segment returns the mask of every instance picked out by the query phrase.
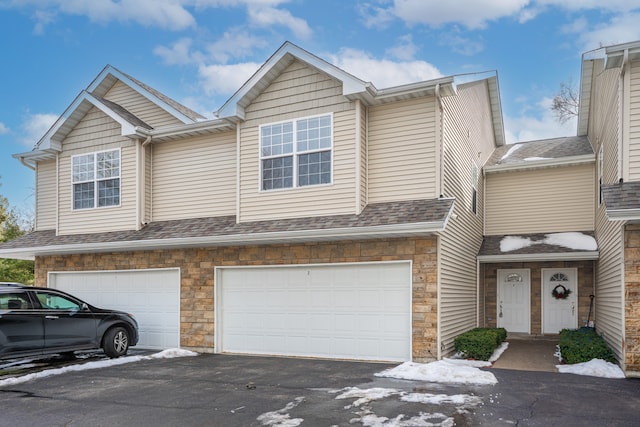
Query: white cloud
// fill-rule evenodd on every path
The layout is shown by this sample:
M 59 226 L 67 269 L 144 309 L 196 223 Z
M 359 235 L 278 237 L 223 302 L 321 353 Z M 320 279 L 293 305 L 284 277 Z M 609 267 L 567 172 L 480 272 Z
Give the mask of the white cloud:
M 281 25 L 288 28 L 299 38 L 307 39 L 311 37 L 312 33 L 311 29 L 305 20 L 293 16 L 289 11 L 282 9 L 278 9 L 274 7 L 261 5 L 257 6 L 249 6 L 248 11 L 249 19 L 252 24 L 261 27 L 269 27 L 275 25 Z
M 201 84 L 203 89 L 207 95 L 227 95 L 232 94 L 246 82 L 258 69 L 262 64 L 250 62 L 225 65 L 213 64 L 215 65 L 200 65 L 198 72 L 201 80 Z
M 439 70 L 434 66 L 422 60 L 404 61 L 394 61 L 386 59 L 377 59 L 362 51 L 343 47 L 337 55 L 328 55 L 331 63 L 363 80 L 372 82 L 378 89 L 437 78 L 442 76 Z
M 640 0 L 609 0 L 605 1 L 599 0 L 535 0 L 535 3 L 544 6 L 553 6 L 571 11 L 590 10 L 600 10 L 616 12 L 626 12 L 640 7 Z
M 393 47 L 387 49 L 386 54 L 400 60 L 410 60 L 414 58 L 418 48 L 413 42 L 411 34 L 408 34 L 399 38 L 399 42 Z
M 435 27 L 451 23 L 458 23 L 470 29 L 485 28 L 487 22 L 518 14 L 523 8 L 529 4 L 529 0 L 514 0 L 510 1 L 498 0 L 476 0 L 472 2 L 465 0 L 451 0 L 447 1 L 437 0 L 395 0 L 394 5 L 389 11 L 410 25 L 417 24 L 424 24 Z
M 197 63 L 199 60 L 199 55 L 197 52 L 191 53 L 192 39 L 188 38 L 183 38 L 178 40 L 168 47 L 164 46 L 158 46 L 154 48 L 153 53 L 162 58 L 165 64 L 172 65 L 181 65 Z
M 9 129 L 4 123 L 0 122 L 0 135 L 4 134 L 8 134 L 9 133 Z
M 573 31 L 578 37 L 580 41 L 582 51 L 589 51 L 601 47 L 640 39 L 640 25 L 638 25 L 640 18 L 640 13 L 627 13 L 613 17 L 610 21 L 591 26 L 585 23 L 584 27 L 580 27 L 580 21 L 576 22 L 574 27 L 564 28 L 569 32 Z
M 506 143 L 511 143 L 552 138 L 575 135 L 577 127 L 577 118 L 574 118 L 562 124 L 555 118 L 551 109 L 551 98 L 544 98 L 528 110 L 517 117 L 504 116 L 506 139 Z
M 450 32 L 443 32 L 440 37 L 440 43 L 450 47 L 455 52 L 467 56 L 471 56 L 483 51 L 485 47 L 481 35 L 474 38 L 466 37 L 462 36 L 458 27 L 457 26 Z
M 55 114 L 28 114 L 21 125 L 23 132 L 23 136 L 20 140 L 21 144 L 31 148 L 40 140 L 51 127 L 58 118 L 59 116 Z
M 255 48 L 262 48 L 268 45 L 266 40 L 252 35 L 244 29 L 240 28 L 234 28 L 225 32 L 220 39 L 208 45 L 206 49 L 208 53 L 208 57 L 219 63 L 227 63 L 230 58 L 240 58 L 250 56 Z

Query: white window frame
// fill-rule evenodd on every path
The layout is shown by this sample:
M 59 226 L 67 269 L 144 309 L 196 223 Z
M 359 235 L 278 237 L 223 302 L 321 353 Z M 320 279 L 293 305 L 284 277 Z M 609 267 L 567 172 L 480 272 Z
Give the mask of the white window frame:
M 120 147 L 115 149 L 103 150 L 73 155 L 71 158 L 70 172 L 71 176 L 71 211 L 82 211 L 98 209 L 107 209 L 121 206 L 122 198 L 122 155 Z M 97 178 L 98 164 L 98 155 L 102 153 L 110 153 L 117 152 L 118 162 L 118 171 L 117 175 L 111 175 L 107 177 Z M 99 182 L 114 180 L 118 178 L 118 203 L 104 206 L 99 206 Z M 75 208 L 75 185 L 80 184 L 85 184 L 87 183 L 93 183 L 94 189 L 93 206 L 89 207 Z M 74 163 L 76 158 L 93 155 L 93 169 L 91 178 L 80 179 L 76 180 L 74 174 Z
M 333 126 L 334 120 L 333 113 L 322 114 L 302 117 L 293 119 L 263 124 L 259 128 L 259 171 L 258 184 L 260 192 L 264 192 L 283 191 L 297 189 L 331 185 L 333 184 L 334 146 L 334 137 Z M 316 118 L 322 118 L 327 116 L 330 121 L 330 146 L 309 150 L 298 150 L 298 146 L 297 134 L 299 122 Z M 299 180 L 299 157 L 306 154 L 320 153 L 329 152 L 330 159 L 329 182 L 314 184 L 300 185 Z M 263 161 L 265 160 L 289 157 L 290 155 L 293 159 L 292 165 L 293 173 L 291 187 L 287 187 L 271 189 L 265 189 L 263 179 Z M 262 142 L 264 129 L 272 126 L 291 122 L 292 126 L 293 139 L 292 144 L 293 148 L 291 153 L 282 153 L 275 155 L 263 155 L 263 149 Z

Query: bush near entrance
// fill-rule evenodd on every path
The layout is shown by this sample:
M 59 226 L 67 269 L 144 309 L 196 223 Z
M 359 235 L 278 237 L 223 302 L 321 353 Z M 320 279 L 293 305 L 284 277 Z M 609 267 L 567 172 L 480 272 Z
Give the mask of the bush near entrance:
M 457 336 L 454 340 L 454 349 L 458 352 L 465 358 L 488 361 L 495 350 L 507 337 L 507 331 L 503 328 L 476 328 Z
M 560 339 L 559 344 L 562 361 L 567 364 L 571 364 L 587 362 L 593 359 L 599 359 L 614 363 L 617 362 L 614 354 L 604 339 L 592 328 L 584 327 L 579 329 L 563 329 L 560 333 Z

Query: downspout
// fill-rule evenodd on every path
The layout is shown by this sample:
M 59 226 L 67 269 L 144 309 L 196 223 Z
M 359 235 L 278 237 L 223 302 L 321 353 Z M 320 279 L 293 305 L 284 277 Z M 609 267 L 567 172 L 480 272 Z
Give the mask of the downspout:
M 438 83 L 435 88 L 435 92 L 437 103 L 437 113 L 439 119 L 436 128 L 436 143 L 438 146 L 438 156 L 436 160 L 436 171 L 435 175 L 437 180 L 436 185 L 437 194 L 436 197 L 444 196 L 443 187 L 443 179 L 444 145 L 442 139 L 444 120 L 442 100 L 442 97 L 440 93 L 440 84 Z
M 619 97 L 618 138 L 618 180 L 621 181 L 625 179 L 625 172 L 624 155 L 628 144 L 627 137 L 629 132 L 625 132 L 625 111 L 626 101 L 625 90 L 626 70 L 629 60 L 628 53 L 628 49 L 624 49 L 623 60 L 619 76 L 619 89 L 618 87 Z
M 138 201 L 137 205 L 138 213 L 138 221 L 137 228 L 138 230 L 142 228 L 146 225 L 146 156 L 146 148 L 152 141 L 151 135 L 149 134 L 139 147 L 140 152 L 138 153 L 138 157 L 140 165 L 137 169 L 138 191 Z

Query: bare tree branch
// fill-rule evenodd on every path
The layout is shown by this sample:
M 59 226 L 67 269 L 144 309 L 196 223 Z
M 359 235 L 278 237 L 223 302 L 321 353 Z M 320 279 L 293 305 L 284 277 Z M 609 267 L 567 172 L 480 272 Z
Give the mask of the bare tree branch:
M 567 82 L 561 82 L 559 93 L 555 95 L 552 101 L 551 109 L 559 122 L 563 124 L 572 118 L 578 116 L 579 99 L 577 90 L 573 84 L 572 79 Z

